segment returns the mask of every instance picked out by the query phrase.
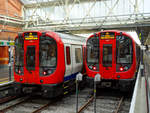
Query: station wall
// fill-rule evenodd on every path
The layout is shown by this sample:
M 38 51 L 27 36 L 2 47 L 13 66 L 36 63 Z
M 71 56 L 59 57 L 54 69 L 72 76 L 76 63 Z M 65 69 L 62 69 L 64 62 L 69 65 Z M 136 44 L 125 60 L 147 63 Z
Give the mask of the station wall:
M 1 0 L 0 5 L 0 14 L 3 15 L 4 15 L 17 18 L 21 18 L 22 14 L 22 2 L 21 4 L 20 0 Z
M 5 16 L 12 17 L 18 19 L 22 19 L 22 8 L 23 4 L 19 1 L 21 0 L 0 0 L 0 15 Z M 21 27 L 16 26 L 12 26 L 6 25 L 5 21 L 3 24 L 0 24 L 0 40 L 8 40 L 8 36 L 11 40 L 14 40 L 19 31 L 23 30 L 22 29 Z M 8 64 L 9 59 L 8 46 L 0 46 L 0 65 Z
M 8 64 L 9 60 L 8 47 L 9 46 L 0 46 L 0 65 L 3 65 Z
M 16 18 L 17 19 L 21 19 L 22 17 L 22 2 L 21 4 L 20 0 L 1 0 L 0 5 L 0 15 L 4 15 L 10 17 Z M 0 24 L 0 31 L 1 29 L 0 36 L 0 40 L 8 40 L 8 37 L 12 38 L 10 39 L 13 40 L 17 34 L 18 31 L 21 31 L 22 28 L 15 26 L 16 27 L 5 25 L 5 21 L 4 24 Z

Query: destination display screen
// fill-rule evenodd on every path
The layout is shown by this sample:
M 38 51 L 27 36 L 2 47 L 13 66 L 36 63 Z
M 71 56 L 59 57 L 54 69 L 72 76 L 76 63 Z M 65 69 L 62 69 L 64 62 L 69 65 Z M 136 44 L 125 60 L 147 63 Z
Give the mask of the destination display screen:
M 102 32 L 101 35 L 101 39 L 114 39 L 115 37 L 115 33 L 113 32 Z
M 25 40 L 37 40 L 38 38 L 37 32 L 27 32 L 29 33 L 24 33 L 24 36 Z

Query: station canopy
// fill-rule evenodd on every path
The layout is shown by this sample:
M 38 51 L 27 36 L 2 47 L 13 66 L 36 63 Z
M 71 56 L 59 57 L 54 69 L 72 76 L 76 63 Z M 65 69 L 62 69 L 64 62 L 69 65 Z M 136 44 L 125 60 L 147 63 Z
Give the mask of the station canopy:
M 40 3 L 45 2 L 54 1 L 56 0 L 20 0 L 23 4 L 27 5 L 28 4 Z

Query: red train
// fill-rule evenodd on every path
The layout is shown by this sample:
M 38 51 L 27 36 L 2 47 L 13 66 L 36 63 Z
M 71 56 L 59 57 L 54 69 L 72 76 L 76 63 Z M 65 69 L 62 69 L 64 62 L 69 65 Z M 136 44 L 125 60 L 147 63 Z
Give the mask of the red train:
M 133 84 L 136 76 L 136 72 L 138 68 L 139 64 L 140 53 L 140 49 L 139 45 L 137 45 L 133 38 L 128 34 L 124 32 L 113 30 L 110 30 L 106 31 L 102 31 L 90 36 L 87 40 L 86 45 L 86 58 L 85 65 L 87 76 L 88 74 L 87 80 L 89 83 L 93 83 L 93 79 L 98 72 L 101 76 L 102 80 L 98 86 L 103 87 L 118 87 L 121 89 L 125 89 Z
M 44 97 L 53 97 L 57 96 L 61 94 L 65 91 L 68 91 L 72 86 L 75 82 L 75 78 L 77 74 L 78 73 L 82 71 L 83 67 L 83 45 L 85 41 L 83 37 L 55 32 L 47 31 L 30 31 L 19 34 L 16 38 L 15 41 L 15 55 L 14 70 L 15 88 L 15 92 L 18 93 L 29 91 L 29 89 L 38 89 L 42 93 Z

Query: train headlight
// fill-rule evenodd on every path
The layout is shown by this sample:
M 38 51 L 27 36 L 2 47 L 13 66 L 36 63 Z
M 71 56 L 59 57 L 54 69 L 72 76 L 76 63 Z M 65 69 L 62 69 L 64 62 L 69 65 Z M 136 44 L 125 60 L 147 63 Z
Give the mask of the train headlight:
M 88 68 L 92 70 L 93 68 L 93 66 L 92 65 L 87 66 L 90 67 Z
M 48 74 L 52 74 L 53 72 L 53 70 L 48 70 Z
M 91 70 L 98 71 L 98 66 L 96 65 L 90 65 L 87 67 Z
M 130 68 L 127 66 L 125 66 L 124 69 L 126 71 Z

